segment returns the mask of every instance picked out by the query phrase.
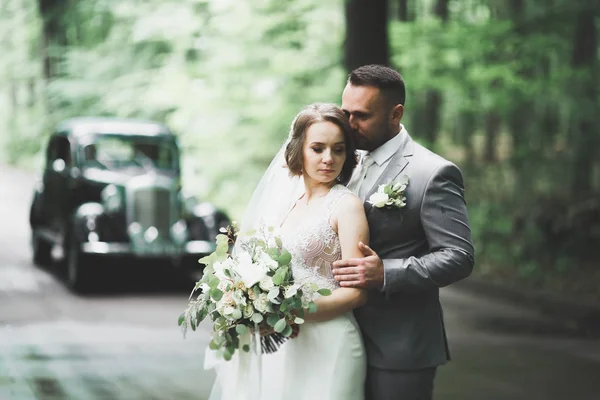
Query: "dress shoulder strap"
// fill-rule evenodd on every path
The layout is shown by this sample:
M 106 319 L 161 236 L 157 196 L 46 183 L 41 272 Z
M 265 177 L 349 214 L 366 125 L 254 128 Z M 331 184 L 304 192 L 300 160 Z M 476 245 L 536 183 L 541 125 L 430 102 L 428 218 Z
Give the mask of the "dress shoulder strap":
M 352 194 L 352 191 L 345 186 L 340 184 L 333 186 L 327 196 L 326 202 L 327 218 L 329 219 L 335 207 L 343 196 L 348 194 Z

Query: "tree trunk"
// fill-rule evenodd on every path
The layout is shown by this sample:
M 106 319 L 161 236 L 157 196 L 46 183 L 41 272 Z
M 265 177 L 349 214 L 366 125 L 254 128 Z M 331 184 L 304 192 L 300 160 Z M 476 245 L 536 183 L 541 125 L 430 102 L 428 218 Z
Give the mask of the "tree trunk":
M 10 85 L 10 91 L 9 93 L 11 109 L 13 118 L 17 118 L 16 117 L 18 110 L 19 103 L 18 98 L 18 84 L 14 81 L 11 80 Z
M 376 64 L 389 65 L 389 41 L 387 28 L 388 24 L 388 0 L 382 0 L 377 1 L 367 0 L 346 0 L 345 8 L 346 28 L 346 38 L 344 46 L 344 66 L 348 72 L 360 66 L 370 64 Z
M 408 0 L 395 0 L 390 4 L 392 7 L 390 11 L 392 17 L 399 21 L 406 22 L 413 20 L 415 18 L 411 14 L 408 4 Z
M 597 57 L 598 40 L 594 14 L 586 9 L 579 11 L 576 19 L 575 32 L 573 40 L 572 66 L 576 72 L 584 72 L 584 78 L 577 77 L 578 81 L 574 88 L 576 90 L 574 98 L 578 99 L 575 105 L 574 126 L 574 150 L 573 191 L 578 194 L 589 192 L 592 188 L 592 175 L 594 163 L 597 157 L 598 133 L 595 127 L 594 115 L 598 109 L 598 78 L 595 66 Z
M 425 96 L 425 108 L 424 113 L 425 113 L 423 134 L 429 145 L 433 146 L 437 140 L 441 124 L 441 119 L 442 95 L 440 91 L 432 88 L 427 90 Z M 448 0 L 437 0 L 437 1 L 434 7 L 434 14 L 441 20 L 443 24 L 446 24 L 448 20 Z M 443 71 L 438 71 L 434 69 L 431 74 L 443 74 Z
M 445 23 L 448 21 L 449 17 L 449 11 L 448 6 L 449 0 L 437 0 L 437 1 L 434 7 L 434 14 L 439 18 Z
M 493 111 L 488 111 L 485 116 L 485 138 L 484 157 L 484 161 L 491 164 L 497 162 L 496 146 L 497 138 L 500 130 L 501 124 L 501 119 L 497 112 Z
M 29 78 L 27 87 L 28 87 L 27 107 L 32 108 L 36 103 L 36 83 L 37 83 L 35 78 Z
M 38 0 L 39 11 L 42 19 L 42 25 L 41 40 L 44 78 L 48 81 L 52 79 L 57 73 L 57 58 L 53 51 L 53 46 L 62 46 L 66 45 L 66 39 L 65 30 L 62 21 L 62 17 L 65 11 L 65 0 Z
M 425 94 L 425 98 L 423 106 L 424 107 L 424 111 L 422 130 L 423 137 L 427 142 L 429 146 L 433 146 L 437 140 L 440 127 L 440 116 L 442 101 L 442 97 L 440 91 L 433 89 L 428 89 Z

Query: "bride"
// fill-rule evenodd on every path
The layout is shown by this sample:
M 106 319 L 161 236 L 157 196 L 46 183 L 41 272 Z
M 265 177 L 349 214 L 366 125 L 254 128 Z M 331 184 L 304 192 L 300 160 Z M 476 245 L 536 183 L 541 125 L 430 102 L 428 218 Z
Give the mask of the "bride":
M 359 329 L 351 310 L 364 304 L 367 294 L 364 289 L 340 288 L 332 274 L 332 263 L 337 260 L 364 256 L 357 245 L 360 241 L 368 245 L 368 226 L 362 202 L 344 186 L 349 180 L 356 165 L 355 148 L 349 123 L 341 109 L 331 104 L 313 104 L 303 109 L 295 118 L 287 142 L 273 161 L 256 189 L 241 226 L 242 230 L 264 223 L 279 227 L 284 246 L 292 253 L 292 269 L 295 280 L 302 282 L 315 282 L 319 287 L 331 289 L 332 295 L 316 298 L 317 311 L 306 315 L 297 337 L 285 342 L 275 354 L 262 355 L 258 363 L 253 364 L 253 377 L 248 381 L 241 377 L 239 360 L 221 364 L 217 369 L 217 379 L 210 399 L 234 400 L 243 399 L 284 400 L 297 399 L 360 400 L 364 398 L 364 383 L 366 371 L 366 356 Z M 248 382 L 260 380 L 259 394 L 249 389 Z

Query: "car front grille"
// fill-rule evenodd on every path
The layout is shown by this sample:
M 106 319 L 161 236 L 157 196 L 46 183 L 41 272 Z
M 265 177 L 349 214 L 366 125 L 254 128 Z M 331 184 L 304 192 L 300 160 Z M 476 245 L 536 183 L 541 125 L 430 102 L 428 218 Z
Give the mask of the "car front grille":
M 171 221 L 171 211 L 175 204 L 171 204 L 172 198 L 171 192 L 168 189 L 159 187 L 152 187 L 148 188 L 138 188 L 130 194 L 133 196 L 129 199 L 132 203 L 130 221 L 139 223 L 144 231 L 153 225 L 158 230 L 159 236 L 165 239 L 169 237 L 169 229 L 173 221 Z

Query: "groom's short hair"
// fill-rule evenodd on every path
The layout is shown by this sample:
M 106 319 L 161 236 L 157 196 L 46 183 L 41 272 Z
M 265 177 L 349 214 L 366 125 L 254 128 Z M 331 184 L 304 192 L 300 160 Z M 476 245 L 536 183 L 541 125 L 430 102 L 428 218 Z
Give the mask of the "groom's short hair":
M 389 67 L 381 65 L 372 64 L 362 66 L 357 68 L 350 73 L 348 77 L 348 83 L 354 86 L 370 86 L 378 88 L 392 103 L 393 105 L 400 104 L 404 106 L 406 94 L 405 83 L 403 78 L 400 73 Z
M 290 175 L 301 176 L 303 169 L 303 148 L 306 137 L 306 133 L 310 126 L 315 123 L 325 121 L 330 122 L 338 126 L 341 130 L 344 138 L 346 157 L 342 170 L 337 180 L 346 186 L 357 164 L 356 147 L 352 130 L 347 117 L 341 109 L 334 104 L 324 103 L 314 103 L 304 108 L 298 113 L 293 122 L 290 133 L 290 138 L 285 150 L 285 157 Z

